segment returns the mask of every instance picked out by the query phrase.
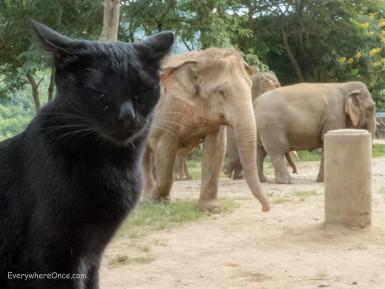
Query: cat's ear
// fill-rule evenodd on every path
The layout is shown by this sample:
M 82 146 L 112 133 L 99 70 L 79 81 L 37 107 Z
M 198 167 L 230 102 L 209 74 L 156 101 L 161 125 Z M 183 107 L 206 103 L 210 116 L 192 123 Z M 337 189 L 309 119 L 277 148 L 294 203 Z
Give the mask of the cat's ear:
M 134 46 L 138 51 L 141 58 L 146 62 L 158 62 L 171 51 L 174 41 L 174 34 L 171 32 L 161 32 L 148 37 L 143 41 L 134 44 Z
M 37 36 L 44 48 L 52 54 L 56 59 L 60 59 L 64 57 L 69 54 L 74 41 L 71 39 L 57 32 L 45 25 L 37 21 L 31 20 L 33 28 Z

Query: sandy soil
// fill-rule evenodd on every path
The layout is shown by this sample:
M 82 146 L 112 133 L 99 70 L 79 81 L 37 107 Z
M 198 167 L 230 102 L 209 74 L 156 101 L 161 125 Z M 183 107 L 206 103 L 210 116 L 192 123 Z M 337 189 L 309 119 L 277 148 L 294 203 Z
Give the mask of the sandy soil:
M 274 205 L 270 213 L 262 213 L 258 203 L 250 194 L 244 181 L 222 180 L 220 186 L 220 196 L 235 199 L 241 206 L 228 215 L 214 215 L 200 221 L 186 224 L 173 229 L 155 232 L 140 240 L 142 248 L 150 258 L 142 262 L 131 262 L 113 265 L 109 260 L 120 254 L 134 254 L 137 249 L 133 249 L 132 244 L 126 240 L 116 240 L 111 243 L 106 253 L 101 271 L 101 288 L 114 289 L 132 288 L 151 289 L 171 289 L 176 288 L 193 289 L 266 289 L 335 288 L 339 289 L 350 288 L 381 289 L 385 286 L 385 158 L 380 158 L 373 161 L 373 224 L 370 228 L 360 229 L 348 229 L 323 225 L 323 185 L 314 182 L 318 168 L 318 163 L 298 163 L 299 175 L 294 177 L 295 184 L 291 185 L 264 184 L 265 189 L 275 197 L 280 195 L 291 196 L 290 200 Z M 184 181 L 175 184 L 172 194 L 173 198 L 198 198 L 199 181 Z M 302 198 L 295 197 L 295 192 L 314 191 L 318 194 Z

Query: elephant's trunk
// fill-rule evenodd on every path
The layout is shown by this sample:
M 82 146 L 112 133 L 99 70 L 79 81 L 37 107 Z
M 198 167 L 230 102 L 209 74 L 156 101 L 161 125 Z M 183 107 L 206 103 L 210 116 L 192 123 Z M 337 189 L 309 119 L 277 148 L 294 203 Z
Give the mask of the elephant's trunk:
M 372 137 L 372 139 L 374 139 L 376 130 L 376 114 L 374 110 L 372 117 L 368 119 L 367 126 L 368 131 L 371 133 Z
M 256 126 L 254 114 L 252 107 L 251 98 L 249 105 L 243 105 L 242 109 L 238 110 L 242 112 L 242 115 L 236 114 L 236 118 L 229 121 L 234 130 L 234 134 L 244 172 L 244 176 L 248 185 L 254 196 L 258 199 L 262 206 L 262 211 L 269 211 L 270 205 L 266 195 L 263 191 L 259 180 L 256 162 Z

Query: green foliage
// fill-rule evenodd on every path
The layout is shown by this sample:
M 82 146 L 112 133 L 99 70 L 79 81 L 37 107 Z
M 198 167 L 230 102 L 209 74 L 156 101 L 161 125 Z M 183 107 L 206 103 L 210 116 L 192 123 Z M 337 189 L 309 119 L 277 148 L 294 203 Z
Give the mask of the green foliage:
M 195 200 L 178 200 L 170 203 L 163 203 L 143 202 L 136 208 L 132 214 L 122 226 L 118 233 L 118 237 L 122 237 L 137 238 L 142 237 L 151 231 L 171 228 L 183 223 L 198 220 L 209 215 L 203 212 L 199 209 Z M 230 212 L 237 207 L 237 203 L 231 200 L 221 200 L 222 210 L 219 212 L 224 213 Z
M 280 194 L 275 196 L 273 195 L 269 196 L 273 204 L 281 204 L 289 202 L 298 202 L 298 201 L 302 202 L 309 198 L 319 195 L 317 191 L 298 191 L 291 194 L 287 194 L 283 195 Z
M 360 39 L 360 42 L 352 46 L 349 52 L 345 54 L 338 52 L 335 53 L 339 65 L 338 68 L 343 73 L 345 78 L 349 79 L 358 79 L 364 81 L 368 86 L 377 104 L 377 109 L 385 109 L 385 93 L 384 89 L 385 83 L 383 76 L 385 72 L 385 11 L 383 10 L 378 12 L 359 15 L 354 19 L 352 19 L 352 24 L 354 25 L 355 33 Z
M 371 49 L 384 46 L 383 31 L 379 24 L 384 19 L 385 2 L 378 0 L 327 0 L 323 1 L 305 0 L 264 0 L 260 1 L 250 0 L 241 0 L 233 9 L 239 15 L 241 26 L 252 31 L 252 37 L 247 37 L 235 34 L 231 41 L 237 45 L 242 51 L 250 51 L 255 54 L 276 73 L 282 84 L 294 83 L 299 81 L 318 82 L 329 82 L 355 80 L 362 80 L 368 85 L 376 101 L 378 107 L 384 108 L 384 82 L 383 73 L 384 67 L 382 59 L 385 55 L 384 49 L 374 57 L 366 57 Z M 355 62 L 342 64 L 337 60 L 342 56 Z M 354 57 L 357 51 L 361 51 L 363 56 L 358 62 Z M 369 23 L 368 29 L 358 27 L 361 23 Z M 288 43 L 284 42 L 285 35 Z
M 254 54 L 252 49 L 250 49 L 248 53 L 244 55 L 245 59 L 247 63 L 255 68 L 257 72 L 269 71 L 269 67 L 259 59 L 258 55 Z
M 226 0 L 205 0 L 201 1 L 179 0 L 158 1 L 156 0 L 142 0 L 140 1 L 122 1 L 121 12 L 121 31 L 119 35 L 124 39 L 134 40 L 136 35 L 144 33 L 137 33 L 144 30 L 145 34 L 169 29 L 174 30 L 179 38 L 189 50 L 207 48 L 212 46 L 225 47 L 231 46 L 230 38 L 235 35 L 250 36 L 250 30 L 240 26 L 239 18 L 234 15 L 228 13 L 228 9 L 232 6 L 232 1 Z
M 193 180 L 200 180 L 201 176 L 201 163 L 195 160 L 187 160 L 187 164 L 188 170 Z
M 321 159 L 321 155 L 320 151 L 316 150 L 312 150 L 314 151 L 297 151 L 300 161 L 320 161 Z M 377 158 L 375 157 L 380 157 L 385 155 L 385 144 L 373 144 L 372 151 L 372 157 Z
M 374 158 L 384 156 L 385 154 L 385 144 L 373 144 L 372 151 L 372 155 Z
M 303 150 L 301 151 L 297 151 L 300 161 L 320 161 L 321 157 L 321 155 L 319 151 L 315 150 L 311 151 Z
M 91 38 L 97 38 L 101 30 L 103 10 L 103 0 L 32 0 L 14 1 L 0 0 L 0 97 L 11 97 L 17 90 L 23 89 L 27 83 L 32 86 L 34 81 L 38 87 L 40 79 L 37 75 L 48 67 L 47 54 L 41 51 L 33 41 L 30 19 L 34 19 L 38 20 L 72 36 Z M 101 19 L 95 22 L 94 19 Z
M 385 27 L 381 24 L 385 19 L 385 2 L 380 0 L 326 0 L 322 1 L 308 0 L 209 0 L 198 1 L 177 0 L 122 0 L 119 39 L 123 41 L 134 41 L 156 31 L 167 30 L 175 31 L 179 43 L 178 48 L 180 53 L 182 43 L 190 50 L 200 49 L 212 46 L 226 47 L 231 46 L 236 47 L 244 53 L 246 60 L 260 71 L 271 69 L 275 72 L 283 85 L 300 81 L 319 82 L 328 82 L 354 80 L 362 80 L 368 85 L 379 109 L 385 108 L 385 80 L 383 76 L 385 68 Z M 0 0 L 0 98 L 4 106 L 12 105 L 11 99 L 30 86 L 33 81 L 39 86 L 39 98 L 48 94 L 40 87 L 49 77 L 47 55 L 34 45 L 30 25 L 31 18 L 41 21 L 70 36 L 97 40 L 101 31 L 103 14 L 103 0 Z M 17 122 L 5 117 L 3 136 L 19 131 L 25 121 Z M 23 98 L 31 98 L 31 93 L 22 93 Z M 10 129 L 14 122 L 16 128 Z M 373 49 L 379 49 L 375 54 Z M 40 86 L 40 80 L 45 78 Z
M 0 140 L 3 140 L 7 138 L 11 137 L 20 132 L 26 127 L 34 115 L 33 104 L 31 98 L 28 98 L 21 94 L 13 98 L 0 101 Z

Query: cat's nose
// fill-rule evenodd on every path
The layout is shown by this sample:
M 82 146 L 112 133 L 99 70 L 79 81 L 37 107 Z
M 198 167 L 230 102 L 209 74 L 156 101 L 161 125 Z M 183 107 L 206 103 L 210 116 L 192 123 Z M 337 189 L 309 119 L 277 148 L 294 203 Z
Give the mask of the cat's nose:
M 132 103 L 127 101 L 128 102 L 124 102 L 120 107 L 118 117 L 119 121 L 130 122 L 134 120 L 136 116 L 134 108 Z

